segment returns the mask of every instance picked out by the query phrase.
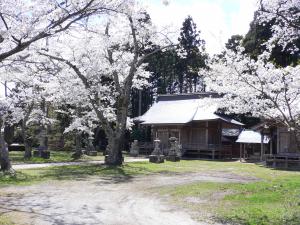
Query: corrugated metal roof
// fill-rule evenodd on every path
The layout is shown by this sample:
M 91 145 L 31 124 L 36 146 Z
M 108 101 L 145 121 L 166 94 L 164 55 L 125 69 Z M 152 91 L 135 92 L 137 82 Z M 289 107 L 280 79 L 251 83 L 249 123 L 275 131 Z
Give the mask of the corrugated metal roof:
M 218 108 L 216 104 L 212 104 L 210 98 L 204 98 L 200 99 L 189 99 L 183 100 L 159 101 L 152 106 L 145 114 L 135 119 L 142 122 L 142 124 L 185 124 L 192 121 L 201 121 L 218 120 L 222 120 L 226 122 L 242 126 L 243 124 L 235 120 L 231 119 L 215 114 Z
M 144 122 L 141 124 L 184 124 L 190 122 L 193 118 L 197 110 L 198 104 L 199 99 L 190 99 L 188 100 L 165 101 L 160 101 L 154 104 L 143 116 L 139 117 L 139 120 Z
M 261 143 L 261 134 L 258 132 L 251 130 L 243 130 L 238 137 L 237 141 L 235 142 L 240 143 Z M 263 143 L 266 144 L 270 141 L 268 137 L 264 136 L 264 138 Z

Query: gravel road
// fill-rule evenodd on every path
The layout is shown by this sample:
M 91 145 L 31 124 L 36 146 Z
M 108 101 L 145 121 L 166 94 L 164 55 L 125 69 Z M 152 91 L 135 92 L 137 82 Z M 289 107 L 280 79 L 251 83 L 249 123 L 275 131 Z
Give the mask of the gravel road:
M 162 174 L 158 175 L 140 176 L 132 178 L 124 178 L 120 177 L 108 178 L 98 178 L 92 177 L 84 180 L 64 181 L 55 181 L 29 186 L 19 186 L 0 188 L 0 212 L 5 213 L 13 217 L 17 225 L 101 225 L 99 224 L 108 225 L 204 225 L 208 223 L 194 221 L 187 212 L 168 203 L 155 192 L 153 190 L 163 186 L 177 185 L 199 181 L 230 182 L 248 182 L 252 180 L 225 173 L 220 173 L 206 174 L 195 173 L 191 174 L 165 175 Z

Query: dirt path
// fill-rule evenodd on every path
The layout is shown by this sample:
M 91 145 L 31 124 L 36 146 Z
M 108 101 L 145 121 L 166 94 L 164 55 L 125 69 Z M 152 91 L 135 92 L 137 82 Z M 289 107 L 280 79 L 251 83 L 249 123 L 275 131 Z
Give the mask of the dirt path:
M 180 209 L 170 205 L 159 197 L 155 192 L 151 191 L 155 188 L 168 185 L 175 185 L 200 181 L 229 182 L 248 182 L 252 179 L 247 179 L 226 173 L 202 174 L 195 174 L 167 175 L 159 175 L 136 177 L 131 179 L 117 178 L 90 178 L 85 180 L 67 181 L 58 181 L 23 187 L 12 187 L 0 189 L 3 194 L 0 199 L 0 212 L 4 212 L 15 217 L 18 225 L 30 224 L 37 225 L 94 225 L 98 224 L 111 225 L 194 225 L 207 224 L 194 221 L 188 213 Z

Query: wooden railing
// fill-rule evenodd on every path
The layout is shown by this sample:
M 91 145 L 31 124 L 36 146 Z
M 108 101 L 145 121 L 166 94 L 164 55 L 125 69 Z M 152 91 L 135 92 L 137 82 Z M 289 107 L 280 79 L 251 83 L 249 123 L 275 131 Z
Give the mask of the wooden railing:
M 181 144 L 181 147 L 182 155 L 191 156 L 210 158 L 214 159 L 217 158 L 231 158 L 232 156 L 232 146 L 230 145 L 210 144 L 192 143 L 188 143 L 184 144 Z M 154 148 L 154 144 L 151 142 L 139 142 L 139 153 L 143 155 L 150 155 L 152 152 Z M 161 143 L 160 147 L 162 151 L 165 155 L 168 154 L 168 150 L 169 146 L 165 144 L 165 145 Z
M 266 165 L 268 166 L 275 167 L 292 168 L 296 168 L 300 169 L 300 153 L 278 153 L 280 154 L 272 155 L 266 155 Z
M 232 156 L 232 146 L 230 145 L 210 144 L 192 143 L 188 143 L 186 144 L 182 144 L 182 150 L 185 155 L 190 156 L 204 157 L 208 157 L 212 159 L 219 158 L 231 158 Z

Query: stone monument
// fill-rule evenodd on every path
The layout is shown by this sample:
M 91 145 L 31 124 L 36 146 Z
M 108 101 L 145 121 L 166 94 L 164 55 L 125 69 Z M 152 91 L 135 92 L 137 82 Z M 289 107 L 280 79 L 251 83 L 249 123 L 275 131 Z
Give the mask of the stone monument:
M 130 151 L 129 155 L 130 153 L 130 156 L 137 157 L 139 155 L 139 151 L 138 140 L 134 140 L 134 141 L 131 145 Z
M 97 156 L 97 151 L 96 151 L 94 146 L 93 143 L 94 138 L 91 136 L 89 136 L 88 140 L 88 144 L 86 150 L 86 154 L 90 156 Z
M 170 147 L 169 149 L 168 156 L 166 158 L 167 161 L 171 161 L 173 162 L 180 161 L 181 154 L 180 147 L 177 141 L 177 138 L 175 137 L 170 137 L 169 139 L 170 143 Z
M 159 145 L 160 145 L 160 141 L 161 140 L 158 139 L 154 140 L 154 150 L 150 156 L 149 157 L 149 162 L 156 163 L 164 163 L 164 155 L 163 155 Z

